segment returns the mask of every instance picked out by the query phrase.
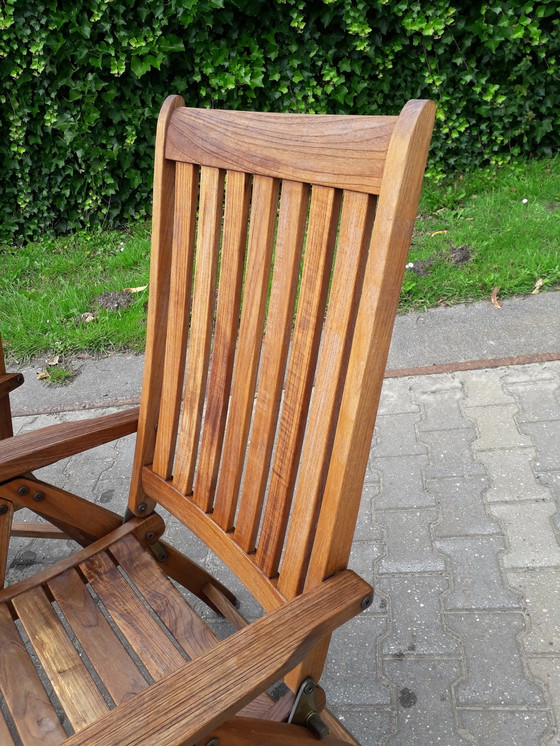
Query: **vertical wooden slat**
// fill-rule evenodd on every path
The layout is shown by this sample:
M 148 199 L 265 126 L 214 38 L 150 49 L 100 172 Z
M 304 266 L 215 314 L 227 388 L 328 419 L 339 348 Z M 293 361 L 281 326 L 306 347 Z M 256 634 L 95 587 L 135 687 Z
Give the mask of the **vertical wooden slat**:
M 66 734 L 51 703 L 16 627 L 6 606 L 0 604 L 0 687 L 14 723 L 24 746 L 57 746 L 66 738 Z
M 174 451 L 181 404 L 188 330 L 189 325 L 197 202 L 198 198 L 198 169 L 191 164 L 176 163 L 175 203 L 171 275 L 169 295 L 169 309 L 165 355 L 165 365 L 163 379 L 163 390 L 165 394 L 161 399 L 157 438 L 153 466 L 154 471 L 167 480 L 171 477 Z
M 175 487 L 185 494 L 190 493 L 192 489 L 206 388 L 216 290 L 216 277 L 220 242 L 223 201 L 224 172 L 218 169 L 201 167 L 199 212 L 192 316 L 182 414 L 173 481 Z
M 234 538 L 248 552 L 254 551 L 268 475 L 284 378 L 285 369 L 293 322 L 294 309 L 309 196 L 309 187 L 300 183 L 284 181 L 282 185 L 275 251 L 274 269 L 260 370 L 254 419 Z
M 312 191 L 302 276 L 294 332 L 278 432 L 278 438 L 273 461 L 270 483 L 256 555 L 257 562 L 269 577 L 275 576 L 278 569 L 298 466 L 325 311 L 325 305 L 332 267 L 332 262 L 339 216 L 341 193 L 333 189 L 313 186 Z
M 152 677 L 157 680 L 177 669 L 184 664 L 185 660 L 153 618 L 148 613 L 142 602 L 120 573 L 111 559 L 104 552 L 100 552 L 79 565 L 82 572 L 129 643 Z
M 239 311 L 247 233 L 251 180 L 249 175 L 237 172 L 227 172 L 225 190 L 225 205 L 220 273 L 213 352 L 209 376 L 207 400 L 198 467 L 193 498 L 194 502 L 205 511 L 211 510 L 217 478 L 226 420 L 239 319 Z
M 262 341 L 263 328 L 270 272 L 273 238 L 276 221 L 279 184 L 277 180 L 267 177 L 255 176 L 253 183 L 253 189 L 246 277 L 243 292 L 243 302 L 232 390 L 232 400 L 227 422 L 220 475 L 218 480 L 213 518 L 225 531 L 232 528 L 236 508 L 238 491 L 244 464 L 244 457 L 254 400 L 255 385 Z
M 74 729 L 79 731 L 107 713 L 109 709 L 75 648 L 72 644 L 42 588 L 37 587 L 14 598 L 12 603 L 64 710 Z
M 4 746 L 15 746 L 15 743 L 13 739 L 3 714 L 0 710 L 0 743 Z
M 374 209 L 373 198 L 368 195 L 344 192 L 335 265 L 325 327 L 317 369 L 314 394 L 312 399 L 302 455 L 300 472 L 294 498 L 293 511 L 279 581 L 279 589 L 290 599 L 302 591 L 314 530 L 326 477 L 340 401 L 365 263 Z
M 4 585 L 5 577 L 7 566 L 7 558 L 14 510 L 14 506 L 11 501 L 0 499 L 0 514 L 0 590 Z
M 83 581 L 73 568 L 50 580 L 48 584 L 50 590 L 82 647 L 116 705 L 129 699 L 148 685 L 139 670 L 90 595 Z
M 0 440 L 13 436 L 13 430 L 9 397 L 7 396 L 0 396 Z M 6 373 L 2 341 L 0 336 L 0 376 Z
M 163 378 L 163 359 L 165 354 L 169 280 L 174 214 L 175 180 L 175 163 L 163 157 L 168 125 L 174 110 L 185 104 L 181 96 L 171 96 L 166 99 L 158 119 L 154 168 L 154 185 L 149 300 L 146 346 L 140 413 L 128 505 L 129 509 L 135 513 L 146 515 L 146 509 L 153 509 L 154 503 L 145 496 L 141 484 L 141 472 L 144 465 L 152 463 L 155 444 L 156 428 L 159 413 L 161 386 Z M 140 503 L 145 506 L 143 513 L 137 509 Z

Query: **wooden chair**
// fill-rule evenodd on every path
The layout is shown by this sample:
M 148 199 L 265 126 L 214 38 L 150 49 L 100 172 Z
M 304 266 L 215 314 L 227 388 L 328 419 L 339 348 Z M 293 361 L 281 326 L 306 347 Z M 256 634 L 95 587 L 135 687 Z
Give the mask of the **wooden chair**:
M 166 99 L 158 121 L 154 185 L 152 258 L 145 371 L 140 409 L 12 436 L 7 394 L 19 381 L 0 368 L 0 553 L 3 574 L 13 511 L 26 506 L 50 522 L 29 526 L 27 535 L 70 536 L 84 547 L 56 565 L 0 591 L 0 691 L 4 702 L 0 719 L 0 744 L 200 744 L 306 744 L 321 736 L 331 746 L 357 743 L 323 707 L 319 681 L 331 631 L 370 604 L 373 590 L 347 567 L 389 344 L 433 124 L 434 104 L 411 100 L 398 116 L 361 117 L 233 112 L 187 109 L 179 96 Z M 38 479 L 30 471 L 134 431 L 137 427 L 137 442 L 126 519 Z M 160 538 L 164 528 L 158 505 L 179 519 L 234 571 L 266 611 L 263 617 L 247 626 L 227 588 Z M 198 618 L 170 578 L 176 580 L 230 620 L 240 630 L 223 642 Z M 283 677 L 289 690 L 276 702 L 266 689 Z

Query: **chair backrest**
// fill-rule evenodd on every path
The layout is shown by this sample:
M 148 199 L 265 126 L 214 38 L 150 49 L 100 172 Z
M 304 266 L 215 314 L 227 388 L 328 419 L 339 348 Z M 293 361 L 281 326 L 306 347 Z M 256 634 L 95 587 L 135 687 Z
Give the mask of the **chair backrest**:
M 138 515 L 147 514 L 157 501 L 180 519 L 232 568 L 266 609 L 273 608 L 347 566 L 395 313 L 436 109 L 431 101 L 409 101 L 398 117 L 279 114 L 189 109 L 177 95 L 167 99 L 160 115 L 156 145 L 152 253 L 146 364 L 130 508 Z

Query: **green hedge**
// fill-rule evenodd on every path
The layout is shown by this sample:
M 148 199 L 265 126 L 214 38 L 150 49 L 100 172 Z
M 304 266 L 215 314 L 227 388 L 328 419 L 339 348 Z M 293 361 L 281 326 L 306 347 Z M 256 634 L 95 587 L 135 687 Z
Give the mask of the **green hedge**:
M 395 113 L 409 97 L 431 97 L 438 103 L 438 120 L 430 164 L 431 174 L 451 173 L 489 162 L 502 162 L 519 155 L 544 155 L 559 147 L 560 133 L 560 19 L 557 3 L 513 0 L 479 4 L 470 2 L 373 0 L 85 0 L 73 4 L 57 0 L 4 0 L 0 12 L 0 166 L 2 173 L 0 241 L 22 241 L 46 230 L 64 231 L 92 225 L 114 225 L 148 214 L 155 118 L 165 94 L 182 93 L 189 105 L 308 112 Z

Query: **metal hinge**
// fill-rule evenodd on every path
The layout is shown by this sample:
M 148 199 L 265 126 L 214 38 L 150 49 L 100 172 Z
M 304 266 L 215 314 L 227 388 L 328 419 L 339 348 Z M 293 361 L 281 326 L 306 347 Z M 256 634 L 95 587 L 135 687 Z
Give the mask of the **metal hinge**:
M 293 707 L 287 722 L 306 727 L 320 740 L 326 738 L 329 733 L 329 728 L 321 718 L 319 714 L 319 709 L 317 699 L 317 686 L 312 678 L 307 678 L 302 683 L 297 693 Z

